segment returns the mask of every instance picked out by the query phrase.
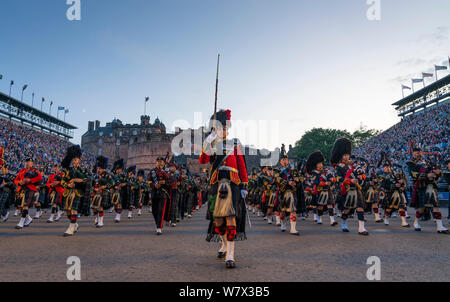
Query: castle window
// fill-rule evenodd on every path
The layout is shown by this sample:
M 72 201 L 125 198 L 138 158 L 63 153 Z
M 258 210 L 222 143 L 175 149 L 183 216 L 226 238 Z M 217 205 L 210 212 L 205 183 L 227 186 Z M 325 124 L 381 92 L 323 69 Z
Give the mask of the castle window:
M 137 131 L 136 130 L 132 130 L 134 131 L 132 132 L 135 137 L 137 135 Z
M 103 136 L 103 132 L 99 132 L 99 136 Z
M 120 139 L 117 139 L 116 144 L 118 146 L 120 146 Z
M 123 132 L 121 131 L 120 130 L 119 136 L 122 137 L 123 136 Z
M 102 150 L 100 147 L 98 150 L 98 156 L 101 156 L 102 154 Z
M 98 145 L 101 146 L 103 142 L 103 140 L 101 139 L 98 140 Z

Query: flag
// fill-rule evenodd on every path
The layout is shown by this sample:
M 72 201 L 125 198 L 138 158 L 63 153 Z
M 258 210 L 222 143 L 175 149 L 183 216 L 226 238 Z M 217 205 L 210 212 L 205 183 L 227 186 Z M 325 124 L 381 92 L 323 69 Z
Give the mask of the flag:
M 45 102 L 45 99 L 46 98 L 42 97 L 42 102 Z
M 150 98 L 148 97 L 146 97 L 145 100 L 145 102 L 148 102 Z
M 53 102 L 51 100 L 50 106 L 54 105 L 53 104 Z
M 1 73 L 0 75 L 0 80 L 4 79 L 3 78 L 3 75 Z
M 12 79 L 10 84 L 11 86 L 14 85 L 14 81 Z
M 436 71 L 441 70 L 446 70 L 447 68 L 448 67 L 444 66 L 435 65 L 435 69 Z
M 66 109 L 65 112 L 65 114 L 69 113 L 69 109 Z
M 422 73 L 422 76 L 423 78 L 428 77 L 433 77 L 433 74 L 431 73 Z
M 22 89 L 23 92 L 26 88 L 27 90 L 28 85 L 24 85 Z
M 412 83 L 419 83 L 423 82 L 423 79 L 412 79 Z
M 59 106 L 58 105 L 58 110 L 65 110 L 65 107 Z
M 406 89 L 411 90 L 411 88 L 407 86 L 403 85 L 402 84 L 402 89 Z

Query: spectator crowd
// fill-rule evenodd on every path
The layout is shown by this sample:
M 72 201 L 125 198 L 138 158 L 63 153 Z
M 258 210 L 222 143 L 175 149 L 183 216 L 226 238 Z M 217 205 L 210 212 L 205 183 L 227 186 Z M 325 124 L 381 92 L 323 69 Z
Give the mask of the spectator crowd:
M 402 121 L 377 136 L 373 137 L 360 147 L 355 150 L 356 155 L 368 159 L 371 165 L 377 165 L 381 151 L 386 152 L 392 161 L 402 165 L 411 157 L 410 151 L 412 146 L 419 146 L 425 154 L 426 158 L 432 158 L 434 162 L 444 166 L 446 161 L 450 159 L 449 130 L 450 103 L 448 101 L 424 110 L 415 114 L 404 117 Z
M 30 157 L 33 158 L 35 167 L 39 169 L 44 175 L 50 175 L 53 164 L 60 164 L 65 155 L 67 147 L 72 145 L 69 141 L 51 134 L 43 132 L 35 128 L 12 121 L 5 118 L 0 118 L 0 147 L 4 147 L 5 160 L 9 167 L 11 173 L 15 174 L 24 167 L 25 160 Z M 83 157 L 84 161 L 89 165 L 95 161 L 94 156 L 84 151 Z

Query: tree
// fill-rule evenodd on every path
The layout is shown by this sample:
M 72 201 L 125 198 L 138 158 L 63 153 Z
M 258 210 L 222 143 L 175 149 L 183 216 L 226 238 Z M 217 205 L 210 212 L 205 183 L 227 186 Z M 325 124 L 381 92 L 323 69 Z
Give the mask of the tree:
M 338 138 L 342 137 L 346 137 L 352 140 L 352 135 L 347 131 L 343 130 L 333 129 L 314 128 L 306 132 L 299 141 L 296 142 L 294 151 L 298 158 L 306 158 L 313 152 L 319 150 L 323 153 L 325 158 L 329 159 L 334 143 Z
M 379 135 L 381 131 L 373 129 L 368 129 L 362 123 L 359 128 L 352 133 L 345 130 L 333 129 L 314 128 L 311 130 L 307 131 L 295 145 L 294 152 L 298 158 L 306 158 L 313 152 L 318 150 L 322 151 L 326 160 L 330 159 L 331 152 L 335 141 L 341 137 L 345 137 L 351 140 L 354 148 L 358 147 L 374 136 Z
M 355 147 L 358 147 L 362 145 L 368 140 L 374 136 L 380 135 L 381 131 L 373 129 L 369 129 L 361 123 L 359 128 L 353 132 L 352 136 L 352 140 Z

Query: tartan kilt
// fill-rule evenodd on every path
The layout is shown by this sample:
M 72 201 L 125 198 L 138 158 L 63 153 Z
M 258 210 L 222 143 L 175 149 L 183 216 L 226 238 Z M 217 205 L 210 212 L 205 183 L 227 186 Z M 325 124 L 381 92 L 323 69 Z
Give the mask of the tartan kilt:
M 0 192 L 0 210 L 2 207 L 9 208 L 9 206 L 10 192 L 8 192 L 3 190 L 1 191 Z
M 110 192 L 108 191 L 103 191 L 101 194 L 102 198 L 101 205 L 102 208 L 103 206 L 103 209 L 110 209 L 112 206 L 111 198 L 112 196 Z
M 32 208 L 33 207 L 35 202 L 38 200 L 39 194 L 40 193 L 27 189 L 23 190 L 22 190 L 17 194 L 16 199 L 15 205 L 19 207 L 22 205 L 22 194 L 24 194 L 24 201 L 23 205 L 24 207 L 26 206 L 30 208 Z
M 282 212 L 295 213 L 297 209 L 296 206 L 296 199 L 292 191 L 290 190 L 287 191 L 282 193 L 280 199 L 280 209 Z
M 64 195 L 63 194 L 62 201 L 62 206 L 63 206 L 65 211 L 71 211 L 69 210 L 77 211 L 79 210 L 81 203 L 81 197 L 74 191 L 69 189 L 68 191 L 64 191 Z M 69 205 L 70 201 L 68 200 L 70 197 L 73 192 L 75 194 L 72 203 L 71 208 L 69 208 Z M 65 194 L 67 196 L 65 197 L 64 197 Z
M 59 193 L 55 190 L 49 194 L 49 201 L 53 206 L 53 204 L 58 205 L 62 207 L 64 206 L 64 201 L 61 193 Z M 53 202 L 52 200 L 53 198 Z

